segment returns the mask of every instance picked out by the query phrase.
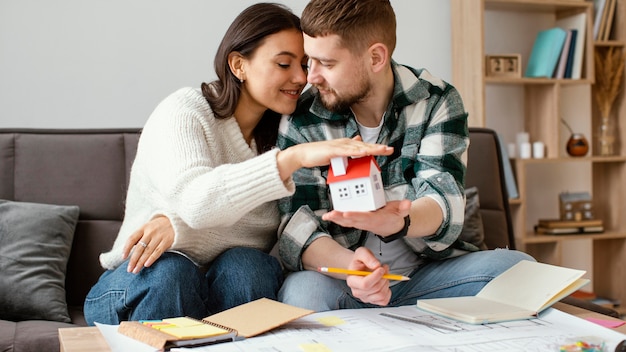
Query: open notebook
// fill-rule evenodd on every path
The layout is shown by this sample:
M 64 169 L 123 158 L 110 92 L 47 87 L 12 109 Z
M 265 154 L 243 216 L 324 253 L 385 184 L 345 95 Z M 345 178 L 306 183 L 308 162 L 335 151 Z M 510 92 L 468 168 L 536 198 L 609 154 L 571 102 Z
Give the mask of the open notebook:
M 265 298 L 256 300 L 198 320 L 186 317 L 178 317 L 157 321 L 141 322 L 133 321 L 120 323 L 118 332 L 157 348 L 167 350 L 173 347 L 186 347 L 232 341 L 236 339 L 252 337 L 263 333 L 313 312 L 312 310 L 304 309 Z
M 587 284 L 589 280 L 581 278 L 585 273 L 584 271 L 524 260 L 518 263 L 492 280 L 475 296 L 423 299 L 417 301 L 417 308 L 457 320 L 473 324 L 481 324 L 514 320 L 530 319 L 537 317 L 540 312 Z

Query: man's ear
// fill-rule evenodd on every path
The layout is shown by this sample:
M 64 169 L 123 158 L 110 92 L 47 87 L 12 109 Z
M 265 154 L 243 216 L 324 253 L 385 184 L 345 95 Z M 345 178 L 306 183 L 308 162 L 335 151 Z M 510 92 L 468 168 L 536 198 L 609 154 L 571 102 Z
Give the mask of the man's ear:
M 246 80 L 245 73 L 245 59 L 238 51 L 234 51 L 228 54 L 228 62 L 230 69 L 234 76 L 235 76 L 242 82 Z
M 388 66 L 389 62 L 389 57 L 388 53 L 389 53 L 387 46 L 381 43 L 375 43 L 369 47 L 368 51 L 370 58 L 370 62 L 372 69 L 375 73 L 379 72 Z

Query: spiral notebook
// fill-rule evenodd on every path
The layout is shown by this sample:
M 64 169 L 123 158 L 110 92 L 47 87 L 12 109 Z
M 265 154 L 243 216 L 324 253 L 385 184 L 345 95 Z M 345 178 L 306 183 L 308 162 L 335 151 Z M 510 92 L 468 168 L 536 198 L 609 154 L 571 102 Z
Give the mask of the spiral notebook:
M 256 300 L 198 320 L 186 317 L 179 317 L 154 321 L 139 321 L 121 322 L 118 332 L 159 349 L 167 350 L 174 347 L 189 347 L 233 341 L 237 339 L 253 337 L 285 324 L 289 322 L 312 313 L 312 310 L 304 309 L 265 298 Z

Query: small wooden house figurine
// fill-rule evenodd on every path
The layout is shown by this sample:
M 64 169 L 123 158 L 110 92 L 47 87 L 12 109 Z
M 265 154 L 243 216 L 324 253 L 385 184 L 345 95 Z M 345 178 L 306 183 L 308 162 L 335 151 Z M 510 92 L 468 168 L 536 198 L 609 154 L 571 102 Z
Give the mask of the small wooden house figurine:
M 592 198 L 589 192 L 563 192 L 559 194 L 559 200 L 560 216 L 561 220 L 573 220 L 577 221 L 594 219 L 594 212 Z
M 338 157 L 331 159 L 331 163 L 327 179 L 327 183 L 330 189 L 333 208 L 339 211 L 372 211 L 383 207 L 386 203 L 384 189 L 380 172 L 380 169 L 373 156 L 357 158 Z

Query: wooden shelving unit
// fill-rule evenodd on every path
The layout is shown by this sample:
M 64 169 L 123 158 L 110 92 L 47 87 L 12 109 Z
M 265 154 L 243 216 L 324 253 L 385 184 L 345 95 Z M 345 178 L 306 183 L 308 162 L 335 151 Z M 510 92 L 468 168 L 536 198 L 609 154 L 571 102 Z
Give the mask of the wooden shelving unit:
M 574 242 L 587 241 L 591 244 L 593 290 L 599 295 L 626 303 L 626 208 L 623 204 L 626 202 L 626 105 L 623 88 L 614 107 L 618 120 L 620 142 L 618 156 L 602 157 L 594 153 L 594 132 L 598 127 L 600 118 L 592 95 L 595 80 L 593 51 L 614 47 L 623 47 L 626 39 L 626 0 L 618 0 L 610 41 L 593 42 L 593 5 L 591 1 L 573 0 L 451 0 L 453 75 L 452 82 L 462 95 L 469 117 L 470 126 L 495 128 L 500 134 L 527 131 L 532 141 L 541 140 L 546 146 L 546 159 L 514 159 L 513 164 L 520 198 L 510 200 L 517 246 L 532 255 L 540 261 L 559 265 L 572 260 L 564 247 Z M 486 77 L 485 55 L 520 54 L 524 70 L 536 35 L 541 30 L 553 27 L 559 18 L 582 12 L 587 14 L 585 53 L 581 79 L 549 79 L 502 77 Z M 589 180 L 589 191 L 593 194 L 595 214 L 604 220 L 605 233 L 580 235 L 542 235 L 534 233 L 532 225 L 537 220 L 535 210 L 537 199 L 544 196 L 533 174 L 543 168 L 558 171 L 569 167 L 580 168 Z M 585 130 L 592 148 L 585 158 L 568 157 L 564 148 L 569 134 L 561 122 L 563 114 L 568 117 L 568 121 Z M 504 107 L 494 108 L 494 100 L 507 91 L 513 91 L 518 97 L 501 103 Z M 515 132 L 504 131 L 508 125 L 503 121 L 502 110 L 507 113 Z M 572 113 L 571 106 L 584 103 Z M 557 194 L 561 191 L 553 188 L 548 190 Z M 569 173 L 562 178 L 578 177 Z

